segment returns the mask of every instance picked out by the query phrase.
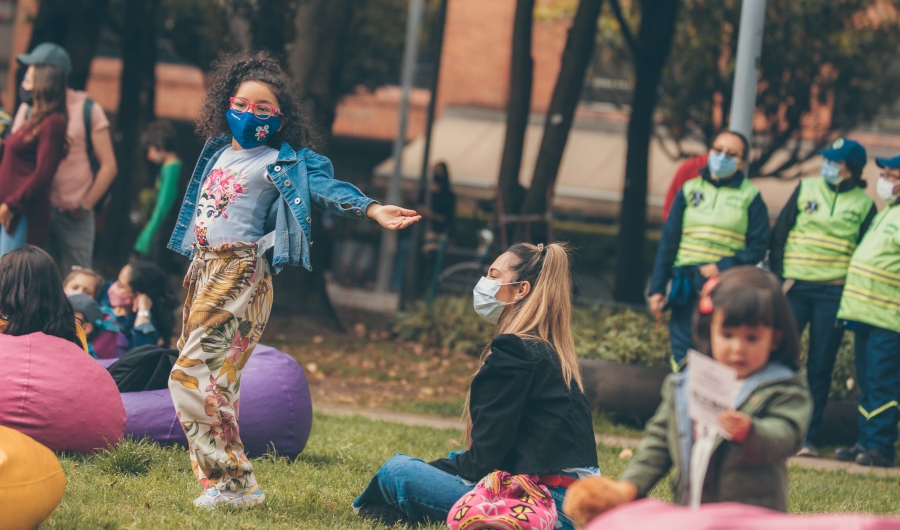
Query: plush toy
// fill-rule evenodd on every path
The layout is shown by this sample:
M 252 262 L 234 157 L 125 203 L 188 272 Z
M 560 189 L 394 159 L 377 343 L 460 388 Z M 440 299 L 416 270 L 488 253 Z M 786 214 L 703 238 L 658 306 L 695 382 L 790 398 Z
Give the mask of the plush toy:
M 624 481 L 617 481 L 601 476 L 583 478 L 575 482 L 567 490 L 563 506 L 563 511 L 575 524 L 576 528 L 582 528 L 596 517 L 607 511 L 632 501 L 637 498 L 637 489 L 634 484 Z

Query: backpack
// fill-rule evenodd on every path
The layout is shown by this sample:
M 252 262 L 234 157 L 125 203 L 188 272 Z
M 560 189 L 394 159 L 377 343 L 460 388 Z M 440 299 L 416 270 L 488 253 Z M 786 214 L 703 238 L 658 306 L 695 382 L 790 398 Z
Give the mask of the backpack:
M 458 500 L 450 510 L 446 522 L 450 530 L 486 530 L 490 529 L 545 530 L 553 530 L 558 520 L 558 514 L 555 502 L 546 486 L 539 484 L 537 476 L 523 475 L 513 475 L 504 471 L 495 471 L 479 481 L 473 490 Z
M 107 369 L 115 382 L 120 392 L 137 392 L 149 390 L 159 390 L 168 388 L 169 375 L 179 355 L 176 350 L 154 345 L 144 345 L 127 351 L 120 359 L 111 365 Z

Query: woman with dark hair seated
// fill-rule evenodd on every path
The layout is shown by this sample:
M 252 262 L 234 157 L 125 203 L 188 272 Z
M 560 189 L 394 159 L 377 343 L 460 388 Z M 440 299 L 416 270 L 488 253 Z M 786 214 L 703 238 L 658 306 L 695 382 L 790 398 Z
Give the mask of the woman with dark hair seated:
M 114 314 L 121 333 L 128 339 L 128 350 L 141 346 L 148 345 L 169 346 L 173 332 L 175 318 L 173 312 L 176 305 L 176 301 L 169 285 L 167 275 L 156 265 L 147 261 L 137 260 L 122 268 L 116 281 L 108 284 L 101 290 L 99 301 L 101 308 Z
M 73 309 L 64 292 L 60 275 L 55 261 L 44 251 L 29 244 L 5 254 L 0 260 L 0 333 L 13 336 L 21 336 L 39 332 L 69 341 L 84 349 L 84 342 L 79 338 Z

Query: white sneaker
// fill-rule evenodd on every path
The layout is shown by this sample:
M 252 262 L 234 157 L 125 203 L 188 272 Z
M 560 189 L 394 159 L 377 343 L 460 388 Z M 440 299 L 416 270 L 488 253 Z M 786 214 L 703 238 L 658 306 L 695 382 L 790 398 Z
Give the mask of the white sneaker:
M 212 509 L 221 504 L 230 505 L 239 508 L 250 508 L 262 504 L 265 500 L 265 495 L 258 486 L 254 486 L 245 490 L 237 492 L 229 491 L 222 491 L 215 487 L 211 487 L 203 494 L 192 502 L 197 507 Z

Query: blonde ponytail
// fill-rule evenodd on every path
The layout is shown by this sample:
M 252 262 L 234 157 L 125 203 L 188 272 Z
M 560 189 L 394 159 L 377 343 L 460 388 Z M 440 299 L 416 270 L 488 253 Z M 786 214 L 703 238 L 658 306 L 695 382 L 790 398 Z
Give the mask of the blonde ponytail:
M 530 293 L 504 313 L 500 320 L 497 334 L 514 334 L 528 340 L 540 341 L 551 345 L 559 358 L 563 379 L 570 390 L 573 382 L 582 393 L 584 389 L 571 328 L 572 302 L 572 280 L 567 246 L 561 242 L 547 245 L 534 245 L 526 243 L 517 243 L 508 250 L 519 261 L 511 267 L 516 274 L 514 282 L 528 281 L 531 285 Z M 468 397 L 465 408 L 466 431 L 465 435 L 466 445 L 471 446 L 471 419 Z M 482 360 L 491 352 L 488 344 L 482 354 Z

